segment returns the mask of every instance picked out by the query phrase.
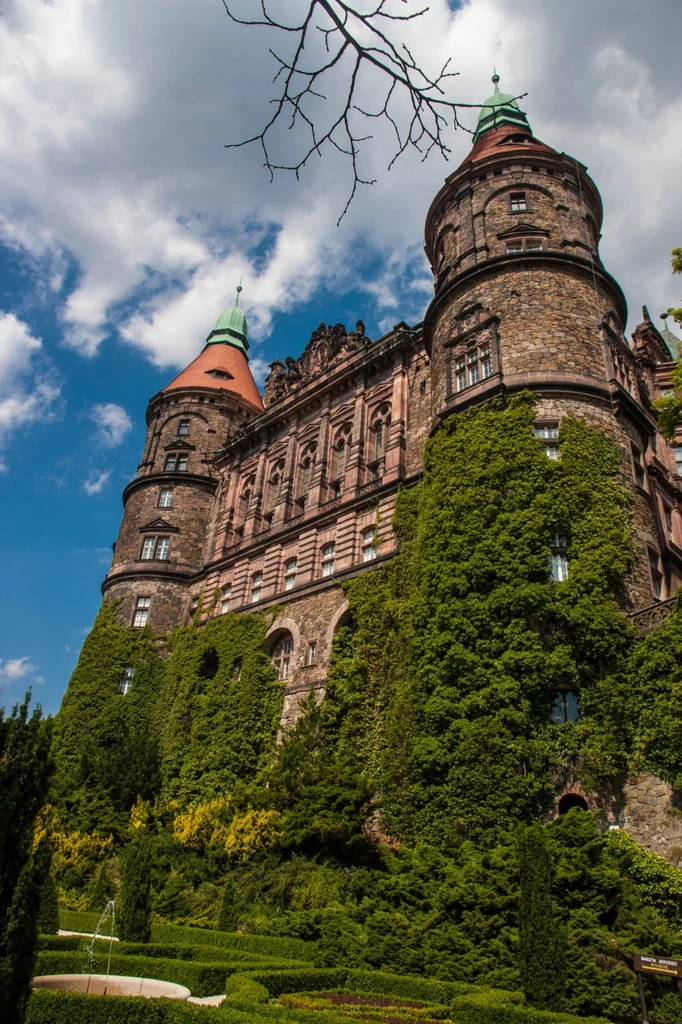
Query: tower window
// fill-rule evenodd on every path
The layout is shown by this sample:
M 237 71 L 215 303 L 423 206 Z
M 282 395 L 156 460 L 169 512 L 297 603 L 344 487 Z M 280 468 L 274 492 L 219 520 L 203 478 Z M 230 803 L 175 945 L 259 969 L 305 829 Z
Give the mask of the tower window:
M 420 394 L 422 397 L 425 396 L 427 386 L 426 379 L 422 379 L 420 383 Z
M 653 595 L 658 600 L 662 600 L 664 592 L 664 577 L 661 568 L 661 563 L 660 554 L 653 549 L 649 549 L 649 563 Z
M 375 545 L 376 533 L 376 528 L 373 526 L 364 530 L 362 534 L 362 560 L 364 564 L 375 559 L 377 553 Z
M 551 719 L 554 724 L 564 724 L 566 723 L 575 724 L 579 721 L 579 708 L 577 695 L 572 691 L 558 691 L 555 696 Z
M 255 603 L 259 601 L 261 597 L 263 577 L 263 573 L 259 571 L 253 574 L 251 580 L 251 603 Z
M 159 495 L 158 507 L 163 508 L 173 508 L 173 488 L 161 488 Z
M 562 532 L 555 532 L 550 539 L 550 549 L 551 553 L 548 560 L 548 566 L 550 577 L 556 582 L 564 582 L 568 577 L 568 560 L 567 556 L 568 538 L 566 534 Z
M 189 436 L 190 430 L 190 419 L 182 419 L 179 421 L 178 432 L 178 436 Z
M 122 677 L 119 682 L 119 689 L 124 697 L 128 693 L 132 686 L 134 671 L 133 666 L 124 666 Z
M 311 641 L 308 645 L 308 653 L 307 662 L 308 666 L 314 666 L 316 662 L 317 648 L 317 641 Z
M 675 458 L 676 466 L 676 472 L 678 476 L 682 476 L 682 445 L 674 445 L 673 448 L 673 453 Z
M 323 577 L 328 577 L 333 576 L 335 560 L 335 543 L 331 542 L 323 546 L 321 552 L 321 573 Z
M 221 595 L 221 613 L 224 614 L 229 611 L 232 587 L 231 584 L 227 584 L 222 588 Z
M 518 192 L 516 193 L 511 193 L 510 198 L 510 208 L 511 212 L 525 212 L 527 209 L 526 194 L 522 192 Z
M 506 254 L 518 254 L 524 252 L 542 251 L 545 247 L 542 239 L 517 239 L 511 240 L 506 243 Z
M 183 472 L 188 470 L 188 463 L 189 455 L 182 453 L 171 453 L 166 457 L 165 470 L 168 471 L 178 471 Z
M 138 628 L 142 628 L 147 624 L 150 606 L 151 606 L 151 596 L 140 596 L 136 601 L 132 625 Z
M 142 560 L 168 560 L 169 556 L 170 540 L 169 536 L 148 536 L 144 538 L 140 556 Z
M 642 452 L 637 446 L 633 445 L 631 446 L 632 456 L 633 474 L 635 483 L 638 488 L 645 489 L 646 473 L 642 458 Z
M 560 455 L 560 450 L 558 442 L 559 429 L 558 424 L 539 424 L 534 427 L 534 436 L 544 442 L 546 455 L 551 459 L 558 460 Z
M 285 591 L 289 591 L 293 590 L 296 582 L 297 564 L 297 558 L 291 558 L 286 561 L 284 566 L 285 572 L 284 579 Z
M 460 392 L 482 380 L 488 379 L 492 375 L 493 369 L 490 345 L 487 341 L 478 346 L 474 347 L 465 354 L 458 355 L 455 360 L 455 370 L 454 375 L 455 391 Z

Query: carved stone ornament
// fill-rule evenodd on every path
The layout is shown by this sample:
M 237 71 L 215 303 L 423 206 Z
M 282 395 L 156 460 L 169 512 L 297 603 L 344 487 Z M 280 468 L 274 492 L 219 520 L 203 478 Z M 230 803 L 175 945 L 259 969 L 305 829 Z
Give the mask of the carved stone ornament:
M 300 358 L 287 357 L 285 361 L 276 360 L 270 364 L 270 373 L 265 382 L 264 403 L 266 407 L 284 398 L 294 390 L 310 382 L 323 372 L 371 343 L 371 339 L 365 337 L 365 324 L 359 320 L 354 331 L 347 331 L 343 324 L 328 325 L 322 322 L 312 334 Z

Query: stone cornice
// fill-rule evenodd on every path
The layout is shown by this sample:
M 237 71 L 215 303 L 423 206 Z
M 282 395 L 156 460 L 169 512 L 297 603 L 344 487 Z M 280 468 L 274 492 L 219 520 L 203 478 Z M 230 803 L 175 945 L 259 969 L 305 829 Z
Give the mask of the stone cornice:
M 163 471 L 138 477 L 132 480 L 125 488 L 122 495 L 122 499 L 124 507 L 132 494 L 136 491 L 147 486 L 158 487 L 164 484 L 194 484 L 214 493 L 218 485 L 218 479 L 214 476 L 210 476 L 180 471 L 171 472 Z
M 176 568 L 169 568 L 169 563 L 160 562 L 156 565 L 150 565 L 148 561 L 144 561 L 139 568 L 123 570 L 107 575 L 101 585 L 102 595 L 117 583 L 145 580 L 149 579 L 171 581 L 187 584 L 193 579 L 197 577 L 197 573 L 192 570 L 184 570 Z

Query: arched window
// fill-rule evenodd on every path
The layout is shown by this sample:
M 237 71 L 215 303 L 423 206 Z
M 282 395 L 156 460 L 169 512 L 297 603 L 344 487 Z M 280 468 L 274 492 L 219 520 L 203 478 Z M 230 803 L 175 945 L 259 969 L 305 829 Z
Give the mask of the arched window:
M 380 421 L 374 426 L 373 435 L 374 433 L 373 444 L 374 451 L 373 456 L 374 460 L 378 460 L 383 456 L 384 434 L 384 424 Z
M 294 647 L 294 643 L 291 634 L 287 631 L 283 631 L 276 638 L 272 652 L 272 657 L 273 663 L 276 669 L 278 679 L 284 681 L 289 679 L 292 662 Z

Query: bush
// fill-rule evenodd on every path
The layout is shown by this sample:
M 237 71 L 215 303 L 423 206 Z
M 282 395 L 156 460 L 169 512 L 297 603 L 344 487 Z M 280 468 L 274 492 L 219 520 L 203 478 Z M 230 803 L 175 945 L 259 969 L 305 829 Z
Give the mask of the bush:
M 464 982 L 445 982 L 433 979 L 405 976 L 384 972 L 352 969 L 347 972 L 346 987 L 351 990 L 361 992 L 395 996 L 434 1003 L 449 1003 L 453 996 L 478 991 L 477 986 Z M 514 993 L 504 993 L 512 997 Z
M 89 933 L 94 933 L 100 919 L 102 913 L 79 911 L 73 911 L 60 908 L 59 913 L 59 925 L 61 929 L 78 932 Z M 119 936 L 119 922 L 116 921 L 113 934 Z
M 206 1007 L 196 1006 L 180 1000 L 158 999 L 144 999 L 137 997 L 118 997 L 110 999 L 87 995 L 48 990 L 35 990 L 29 999 L 26 1024 L 71 1024 L 83 1022 L 89 1024 L 211 1024 L 215 1019 L 215 1009 Z M 221 1024 L 252 1024 L 246 1014 L 235 1014 L 231 1021 L 223 1019 Z
M 179 942 L 195 945 L 206 945 L 224 948 L 245 950 L 259 955 L 289 960 L 298 960 L 311 963 L 315 956 L 316 944 L 299 939 L 285 937 L 258 935 L 239 935 L 234 933 L 166 924 L 155 923 L 152 927 L 152 936 L 155 941 L 172 943 Z
M 107 951 L 98 954 L 91 961 L 85 952 L 65 953 L 45 951 L 38 954 L 36 975 L 96 973 L 106 973 L 108 963 L 111 974 L 138 977 L 150 977 L 186 986 L 194 996 L 209 996 L 224 992 L 226 975 L 242 970 L 242 964 L 226 962 L 200 963 L 175 959 L 120 955 L 113 951 L 109 965 L 108 946 Z
M 38 918 L 38 929 L 40 933 L 48 935 L 56 935 L 59 928 L 59 912 L 56 885 L 52 874 L 48 874 L 45 879 L 40 894 L 40 906 Z
M 245 976 L 265 987 L 272 998 L 284 993 L 310 991 L 343 986 L 349 971 L 344 968 L 321 969 L 310 968 L 306 969 L 278 970 L 264 970 L 244 972 Z
M 241 974 L 231 974 L 226 981 L 225 992 L 226 998 L 224 1003 L 238 1005 L 262 1004 L 268 1002 L 269 993 L 267 988 L 252 979 Z
M 574 1015 L 536 1009 L 500 1001 L 498 994 L 493 991 L 482 989 L 477 995 L 458 996 L 451 1002 L 451 1017 L 459 1024 L 608 1024 L 603 1017 L 578 1017 Z
M 121 920 L 121 938 L 135 942 L 148 942 L 151 937 L 151 876 L 152 850 L 148 835 L 144 834 L 136 834 L 126 849 L 123 858 L 120 896 L 118 902 Z

